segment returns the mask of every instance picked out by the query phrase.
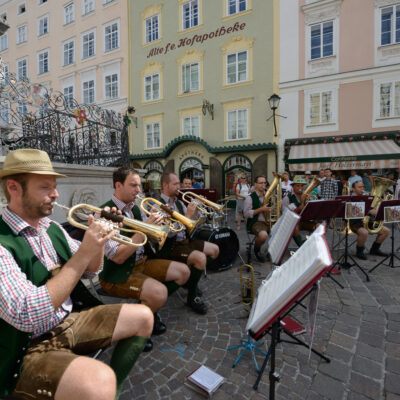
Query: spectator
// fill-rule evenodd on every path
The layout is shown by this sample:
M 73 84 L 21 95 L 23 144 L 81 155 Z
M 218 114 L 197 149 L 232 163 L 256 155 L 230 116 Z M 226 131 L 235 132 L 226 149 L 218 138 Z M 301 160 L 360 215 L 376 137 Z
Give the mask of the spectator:
M 246 197 L 250 194 L 250 186 L 247 182 L 247 177 L 244 175 L 242 175 L 239 180 L 235 187 L 236 199 L 236 217 L 237 229 L 239 232 L 243 213 L 244 201 Z M 245 223 L 247 223 L 247 219 L 245 219 Z
M 182 183 L 181 187 L 185 189 L 193 188 L 192 187 L 192 182 L 190 178 L 189 177 L 185 177 L 182 182 Z
M 365 189 L 366 192 L 370 193 L 372 189 L 372 172 L 371 170 L 367 170 L 363 175 L 362 181 L 363 181 Z
M 192 181 L 193 185 L 192 183 L 192 188 L 197 189 L 201 189 L 201 185 L 196 178 L 193 178 Z
M 351 188 L 352 186 L 353 188 L 353 183 L 358 181 L 362 181 L 362 178 L 358 175 L 356 170 L 352 169 L 350 173 L 352 175 L 348 178 L 348 182 Z
M 283 197 L 287 192 L 291 192 L 292 190 L 292 185 L 291 187 L 292 182 L 289 178 L 289 173 L 285 171 L 282 175 L 282 180 L 281 184 L 282 192 Z
M 321 186 L 320 195 L 321 198 L 325 200 L 330 200 L 335 198 L 338 194 L 338 185 L 336 180 L 332 179 L 332 172 L 330 168 L 325 168 L 325 179 L 320 186 Z

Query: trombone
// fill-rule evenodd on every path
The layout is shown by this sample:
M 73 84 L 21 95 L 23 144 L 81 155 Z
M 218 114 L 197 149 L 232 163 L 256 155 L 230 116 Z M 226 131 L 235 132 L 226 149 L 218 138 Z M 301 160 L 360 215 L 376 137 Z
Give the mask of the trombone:
M 184 202 L 188 204 L 193 202 L 201 213 L 205 215 L 210 215 L 216 213 L 214 212 L 221 214 L 224 208 L 224 206 L 211 201 L 193 192 L 189 191 L 181 192 L 183 191 L 178 190 L 178 193 L 180 193 Z M 213 211 L 209 211 L 210 208 Z
M 141 234 L 145 239 L 140 243 L 134 243 L 131 238 L 125 236 L 118 233 L 111 238 L 111 239 L 120 243 L 140 247 L 146 244 L 149 237 L 158 243 L 160 249 L 162 248 L 168 235 L 169 229 L 165 226 L 161 226 L 147 223 L 120 215 L 115 214 L 94 206 L 86 204 L 78 204 L 70 208 L 55 202 L 53 204 L 67 211 L 67 220 L 70 224 L 83 230 L 87 230 L 88 226 L 81 223 L 74 219 L 74 214 L 87 219 L 89 215 L 78 211 L 84 209 L 100 215 L 99 221 L 104 222 L 109 225 L 109 229 L 112 230 L 122 231 Z M 121 223 L 135 229 L 120 228 L 118 224 Z

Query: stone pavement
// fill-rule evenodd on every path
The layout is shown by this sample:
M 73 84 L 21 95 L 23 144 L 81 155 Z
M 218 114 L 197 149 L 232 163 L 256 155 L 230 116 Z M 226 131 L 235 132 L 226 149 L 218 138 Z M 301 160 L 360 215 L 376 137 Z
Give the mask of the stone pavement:
M 370 274 L 370 282 L 366 282 L 364 275 L 354 267 L 343 271 L 337 278 L 344 286 L 343 290 L 329 278 L 322 278 L 314 343 L 314 347 L 332 359 L 328 363 L 313 354 L 309 360 L 307 348 L 281 342 L 277 347 L 276 368 L 282 379 L 276 386 L 276 399 L 305 399 L 362 400 L 367 399 L 400 400 L 400 269 L 381 266 Z M 233 267 L 223 272 L 209 272 L 206 278 L 202 279 L 200 286 L 204 292 L 203 297 L 210 308 L 206 316 L 199 316 L 184 305 L 177 294 L 172 296 L 160 313 L 167 326 L 167 331 L 163 336 L 153 337 L 154 349 L 149 353 L 143 353 L 131 373 L 120 396 L 120 400 L 193 399 L 204 399 L 201 395 L 184 385 L 186 375 L 203 364 L 213 369 L 226 378 L 226 382 L 214 393 L 213 400 L 269 399 L 268 366 L 256 392 L 252 387 L 257 376 L 250 354 L 246 354 L 234 369 L 232 365 L 238 355 L 236 350 L 227 352 L 227 347 L 239 344 L 241 338 L 245 338 L 245 326 L 249 310 L 240 303 L 238 267 L 242 264 L 238 258 Z M 269 262 L 261 264 L 253 256 L 253 265 L 256 271 L 256 288 L 268 274 L 271 267 Z M 306 324 L 307 318 L 305 311 L 298 306 L 291 315 L 302 324 Z M 245 257 L 246 232 L 243 225 L 238 235 L 241 245 L 241 255 Z M 364 268 L 369 269 L 379 261 L 379 257 L 369 256 L 368 262 L 359 261 Z M 102 360 L 109 362 L 112 349 L 108 349 L 101 356 Z M 396 228 L 395 239 L 395 249 L 400 245 L 400 233 Z M 390 242 L 388 238 L 382 249 L 389 252 Z M 270 339 L 267 334 L 262 348 L 266 349 Z M 257 358 L 260 365 L 264 358 L 259 354 Z M 370 237 L 367 242 L 368 248 L 374 239 Z M 327 238 L 329 245 L 331 232 L 328 230 Z M 395 265 L 400 267 L 400 261 L 395 259 Z M 230 215 L 230 226 L 235 226 Z M 350 250 L 350 254 L 354 254 L 354 245 Z M 300 337 L 308 340 L 306 333 Z

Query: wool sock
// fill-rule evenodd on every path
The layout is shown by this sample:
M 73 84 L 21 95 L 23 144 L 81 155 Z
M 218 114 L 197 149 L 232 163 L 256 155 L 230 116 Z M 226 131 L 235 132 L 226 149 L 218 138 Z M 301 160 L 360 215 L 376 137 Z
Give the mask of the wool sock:
M 192 301 L 197 295 L 197 286 L 200 279 L 202 275 L 203 271 L 196 268 L 192 266 L 190 266 L 191 273 L 189 278 L 187 282 L 188 293 L 187 298 L 188 302 Z
M 364 246 L 360 246 L 356 245 L 356 253 L 359 254 L 363 254 L 365 248 Z
M 164 284 L 167 288 L 168 292 L 168 296 L 172 295 L 175 292 L 179 289 L 180 285 L 178 284 L 174 281 L 166 281 L 168 282 L 164 282 Z
M 303 241 L 301 235 L 297 235 L 293 236 L 293 238 L 296 244 L 300 247 L 303 243 Z

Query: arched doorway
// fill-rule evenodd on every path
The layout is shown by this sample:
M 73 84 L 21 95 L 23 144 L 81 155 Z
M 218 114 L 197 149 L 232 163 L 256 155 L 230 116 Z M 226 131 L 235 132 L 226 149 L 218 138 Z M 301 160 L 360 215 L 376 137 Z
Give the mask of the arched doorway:
M 180 165 L 179 170 L 179 177 L 181 181 L 185 178 L 195 179 L 200 182 L 204 184 L 205 176 L 204 171 L 204 167 L 201 161 L 194 157 L 185 159 Z
M 154 160 L 146 163 L 143 168 L 147 170 L 145 176 L 144 174 L 145 181 L 143 185 L 143 190 L 146 194 L 148 192 L 161 191 L 161 176 L 164 169 L 162 165 L 159 161 Z
M 250 160 L 245 156 L 241 154 L 236 154 L 231 156 L 224 162 L 223 167 L 224 191 L 224 196 L 234 195 L 235 191 L 235 187 L 239 177 L 243 174 L 247 176 L 249 185 L 253 184 L 252 183 L 252 164 Z

